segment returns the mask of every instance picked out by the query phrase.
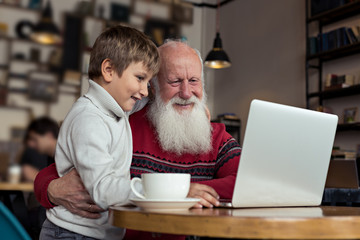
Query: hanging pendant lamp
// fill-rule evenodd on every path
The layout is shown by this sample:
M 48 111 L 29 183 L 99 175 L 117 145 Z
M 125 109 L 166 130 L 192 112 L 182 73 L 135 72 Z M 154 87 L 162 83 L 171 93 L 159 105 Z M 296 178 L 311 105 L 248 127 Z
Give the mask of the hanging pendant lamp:
M 206 57 L 204 65 L 207 67 L 215 69 L 220 69 L 230 67 L 231 65 L 229 58 L 225 52 L 222 47 L 222 41 L 220 37 L 219 26 L 219 12 L 220 4 L 219 0 L 218 1 L 216 13 L 216 36 L 214 42 L 213 48 Z
M 52 9 L 50 4 L 50 0 L 48 0 L 47 4 L 42 14 L 42 16 L 40 20 L 37 25 L 35 25 L 34 29 L 30 37 L 32 40 L 42 44 L 57 44 L 61 42 L 61 38 L 59 29 L 57 27 L 54 23 L 52 19 Z

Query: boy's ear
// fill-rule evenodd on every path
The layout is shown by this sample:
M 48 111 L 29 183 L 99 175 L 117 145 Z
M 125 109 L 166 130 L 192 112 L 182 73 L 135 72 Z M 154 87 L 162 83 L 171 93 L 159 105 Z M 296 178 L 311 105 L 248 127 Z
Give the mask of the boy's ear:
M 101 70 L 103 78 L 106 81 L 104 82 L 110 83 L 112 81 L 113 77 L 114 71 L 112 63 L 110 59 L 107 58 L 102 62 L 101 66 Z

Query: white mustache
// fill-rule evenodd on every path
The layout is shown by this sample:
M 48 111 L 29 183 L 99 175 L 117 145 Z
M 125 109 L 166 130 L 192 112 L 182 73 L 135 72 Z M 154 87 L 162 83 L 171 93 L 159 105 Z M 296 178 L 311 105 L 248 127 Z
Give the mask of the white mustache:
M 173 97 L 175 98 L 171 99 L 171 103 L 174 104 L 186 105 L 196 103 L 194 104 L 199 103 L 199 100 L 194 96 L 193 96 L 189 99 L 183 99 L 179 97 Z

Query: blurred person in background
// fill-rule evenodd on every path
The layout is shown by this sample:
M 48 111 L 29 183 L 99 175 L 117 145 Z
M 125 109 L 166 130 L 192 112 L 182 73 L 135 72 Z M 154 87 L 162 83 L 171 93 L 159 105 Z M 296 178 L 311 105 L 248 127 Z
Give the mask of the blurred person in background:
M 59 130 L 59 126 L 56 121 L 48 117 L 42 117 L 32 121 L 27 128 L 25 137 L 24 141 L 25 149 L 21 158 L 22 171 L 24 180 L 27 181 L 34 182 L 35 178 L 39 171 L 54 162 L 54 157 L 56 144 Z
M 21 157 L 20 162 L 22 170 L 22 178 L 27 182 L 34 182 L 36 176 L 40 170 L 48 166 L 54 162 L 55 147 L 59 130 L 59 126 L 56 121 L 48 117 L 41 117 L 32 121 L 27 128 L 24 140 L 24 151 Z M 33 239 L 38 239 L 42 225 L 46 217 L 46 209 L 40 205 L 33 193 L 29 193 L 27 200 L 28 212 L 30 218 L 31 228 L 31 232 L 29 233 Z
M 28 134 L 29 141 L 31 142 L 32 147 L 40 153 L 47 155 L 50 159 L 54 158 L 57 140 L 59 132 L 59 124 L 54 120 L 48 117 L 41 117 L 31 122 L 27 130 Z

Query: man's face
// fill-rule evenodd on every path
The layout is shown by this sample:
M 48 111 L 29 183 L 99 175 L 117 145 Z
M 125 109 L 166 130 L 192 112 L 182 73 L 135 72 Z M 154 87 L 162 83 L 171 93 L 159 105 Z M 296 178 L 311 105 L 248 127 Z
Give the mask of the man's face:
M 167 53 L 169 52 L 163 53 L 162 60 L 162 64 L 158 76 L 158 80 L 160 92 L 159 92 L 162 99 L 165 104 L 175 97 L 178 97 L 184 100 L 188 100 L 193 96 L 201 100 L 203 96 L 202 81 L 201 76 L 202 72 L 202 68 L 200 60 L 196 52 L 191 49 L 191 50 Z M 192 110 L 195 104 L 191 102 L 189 103 L 174 103 L 173 106 L 177 112 L 181 112 L 185 110 Z
M 31 147 L 38 151 L 39 153 L 44 154 L 49 154 L 49 148 L 50 142 L 52 142 L 53 137 L 51 133 L 46 133 L 43 135 L 39 134 L 34 131 L 30 131 L 29 134 L 29 142 L 31 142 Z
M 155 98 L 151 104 L 148 113 L 148 117 L 155 127 L 160 145 L 162 149 L 180 155 L 185 153 L 198 154 L 207 153 L 212 149 L 211 134 L 212 128 L 205 111 L 206 107 L 202 84 L 202 68 L 200 59 L 194 50 L 182 43 L 170 43 L 159 48 L 161 63 L 160 71 L 158 75 L 158 80 L 153 87 Z

